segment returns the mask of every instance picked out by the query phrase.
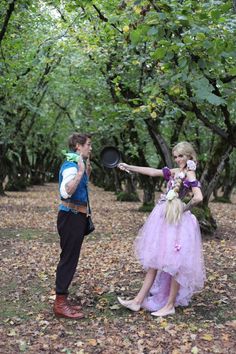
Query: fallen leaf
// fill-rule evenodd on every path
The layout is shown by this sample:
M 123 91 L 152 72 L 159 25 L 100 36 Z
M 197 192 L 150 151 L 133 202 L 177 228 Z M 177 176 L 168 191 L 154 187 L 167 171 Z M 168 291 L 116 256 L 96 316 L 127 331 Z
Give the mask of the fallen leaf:
M 92 346 L 96 346 L 97 344 L 97 340 L 95 339 L 89 339 L 88 338 L 87 343 Z
M 202 339 L 208 341 L 212 341 L 213 339 L 212 335 L 210 334 L 203 334 L 201 337 Z
M 193 348 L 192 346 L 191 353 L 194 354 L 198 354 L 199 351 L 197 347 L 195 345 Z

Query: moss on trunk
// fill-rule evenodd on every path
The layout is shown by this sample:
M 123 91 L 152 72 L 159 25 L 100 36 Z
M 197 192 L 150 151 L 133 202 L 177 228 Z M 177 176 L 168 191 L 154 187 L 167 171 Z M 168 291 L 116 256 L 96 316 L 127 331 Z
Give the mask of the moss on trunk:
M 209 207 L 204 205 L 202 206 L 193 208 L 191 212 L 195 215 L 199 222 L 202 233 L 208 235 L 213 235 L 216 229 L 217 229 L 217 225 L 216 221 L 213 217 L 211 211 Z

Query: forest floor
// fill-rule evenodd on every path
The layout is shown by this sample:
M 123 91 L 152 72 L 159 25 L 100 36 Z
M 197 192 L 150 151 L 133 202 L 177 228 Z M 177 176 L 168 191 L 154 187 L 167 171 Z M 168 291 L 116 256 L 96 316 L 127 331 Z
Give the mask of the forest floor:
M 148 214 L 139 212 L 140 203 L 117 202 L 114 193 L 106 192 L 99 188 L 91 186 L 90 197 L 93 210 L 93 220 L 96 226 L 95 232 L 87 237 L 83 245 L 79 267 L 72 283 L 70 296 L 74 300 L 81 300 L 86 317 L 77 321 L 54 318 L 53 311 L 55 271 L 59 255 L 59 244 L 55 226 L 57 213 L 58 199 L 56 184 L 48 184 L 41 187 L 36 186 L 25 192 L 8 192 L 6 197 L 0 197 L 0 235 L 1 241 L 0 260 L 1 271 L 0 310 L 0 353 L 9 354 L 23 353 L 36 354 L 40 353 L 95 354 L 132 354 L 235 353 L 235 334 L 236 324 L 233 300 L 235 299 L 235 279 L 236 201 L 235 196 L 232 204 L 211 203 L 210 207 L 218 223 L 218 229 L 213 237 L 203 237 L 203 243 L 207 275 L 207 281 L 203 291 L 194 296 L 189 307 L 177 308 L 176 315 L 163 318 L 155 318 L 145 311 L 134 313 L 118 305 L 117 296 L 132 297 L 138 290 L 145 275 L 134 256 L 133 241 Z

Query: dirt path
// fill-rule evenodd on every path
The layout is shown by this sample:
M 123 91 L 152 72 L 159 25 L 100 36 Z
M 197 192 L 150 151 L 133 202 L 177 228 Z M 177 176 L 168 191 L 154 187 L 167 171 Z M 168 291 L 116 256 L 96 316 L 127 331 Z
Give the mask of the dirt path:
M 55 270 L 59 253 L 58 238 L 55 227 L 58 200 L 57 195 L 57 185 L 50 184 L 43 187 L 34 187 L 27 192 L 8 193 L 8 197 L 0 198 L 1 276 L 0 353 L 66 353 L 85 354 L 89 353 L 116 354 L 140 354 L 225 353 L 235 353 L 233 345 L 236 325 L 233 301 L 235 294 L 234 286 L 236 277 L 234 256 L 235 252 L 236 205 L 212 203 L 211 208 L 218 222 L 217 238 L 204 240 L 204 251 L 208 278 L 204 291 L 194 297 L 189 308 L 177 308 L 175 316 L 162 319 L 154 318 L 147 312 L 132 313 L 117 304 L 117 295 L 130 296 L 134 295 L 141 283 L 144 275 L 133 254 L 132 244 L 138 230 L 145 220 L 148 214 L 138 212 L 139 203 L 125 203 L 117 202 L 114 194 L 92 186 L 91 195 L 96 231 L 92 236 L 87 237 L 83 247 L 79 268 L 71 288 L 71 299 L 81 299 L 87 317 L 82 321 L 58 320 L 52 315 L 52 305 L 54 297 L 54 286 Z

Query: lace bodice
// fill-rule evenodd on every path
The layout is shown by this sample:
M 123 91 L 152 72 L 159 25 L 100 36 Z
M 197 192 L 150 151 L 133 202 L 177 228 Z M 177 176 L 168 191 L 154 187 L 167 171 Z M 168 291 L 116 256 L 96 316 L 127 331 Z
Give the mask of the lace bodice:
M 182 172 L 175 176 L 172 176 L 171 173 L 170 169 L 167 167 L 165 167 L 161 170 L 163 171 L 163 175 L 165 179 L 168 183 L 167 182 L 167 187 L 166 194 L 165 194 L 161 197 L 165 197 L 169 190 L 173 189 L 175 185 L 175 181 L 177 178 L 181 178 L 183 182 L 180 188 L 179 194 L 179 198 L 182 199 L 188 194 L 192 187 L 199 187 L 200 189 L 201 185 L 200 183 L 197 179 L 193 181 L 189 181 L 184 173 Z

